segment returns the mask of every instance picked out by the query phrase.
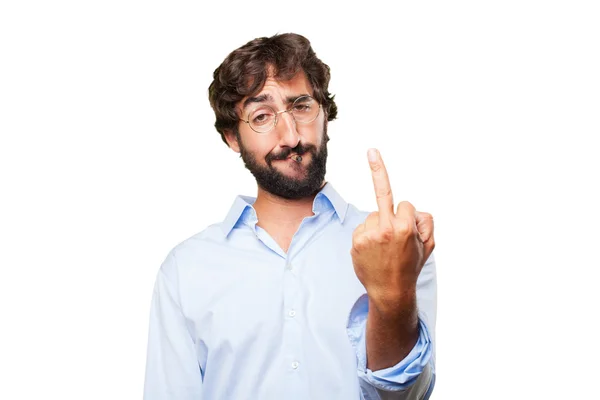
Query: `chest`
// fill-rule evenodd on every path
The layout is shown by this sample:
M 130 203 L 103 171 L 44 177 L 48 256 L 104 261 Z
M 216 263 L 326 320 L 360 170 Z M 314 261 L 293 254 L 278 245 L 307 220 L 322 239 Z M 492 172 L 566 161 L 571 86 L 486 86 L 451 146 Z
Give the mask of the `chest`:
M 347 341 L 346 326 L 348 315 L 354 303 L 364 291 L 354 272 L 348 249 L 330 242 L 315 242 L 297 256 L 285 259 L 266 249 L 258 249 L 237 254 L 235 250 L 203 262 L 196 268 L 188 268 L 183 273 L 181 290 L 182 306 L 191 331 L 196 341 L 204 343 L 205 347 L 214 351 L 225 349 L 232 352 L 241 351 L 250 343 L 282 343 L 288 337 L 294 337 L 298 340 L 317 340 L 334 347 L 341 340 Z
M 349 251 L 352 231 L 330 224 L 324 229 L 316 220 L 307 222 L 304 230 L 294 237 L 288 250 L 284 253 L 274 244 L 275 240 L 259 231 L 244 229 L 234 231 L 228 244 L 207 245 L 179 264 L 179 284 L 182 309 L 188 330 L 194 343 L 200 368 L 204 373 L 204 384 L 208 388 L 230 387 L 226 377 L 236 376 L 237 388 L 250 387 L 257 393 L 263 393 L 256 398 L 292 398 L 288 395 L 294 392 L 300 398 L 317 398 L 314 394 L 332 393 L 326 398 L 333 398 L 344 392 L 343 398 L 355 398 L 356 354 L 349 341 L 346 329 L 349 314 L 354 303 L 365 292 L 354 272 Z M 223 398 L 243 398 L 245 393 L 229 392 Z

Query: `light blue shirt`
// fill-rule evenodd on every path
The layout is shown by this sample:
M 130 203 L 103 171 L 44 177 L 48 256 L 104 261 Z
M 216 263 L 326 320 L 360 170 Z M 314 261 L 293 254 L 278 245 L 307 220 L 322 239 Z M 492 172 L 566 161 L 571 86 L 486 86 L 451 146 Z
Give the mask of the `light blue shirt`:
M 328 182 L 313 200 L 313 216 L 304 218 L 293 238 L 286 254 L 265 230 L 256 225 L 258 220 L 253 205 L 255 198 L 238 195 L 224 221 L 213 225 L 179 244 L 170 252 L 159 270 L 152 298 L 144 395 L 144 400 L 280 399 L 428 399 L 435 382 L 434 336 L 436 312 L 436 275 L 434 258 L 430 257 L 419 276 L 417 288 L 420 332 L 418 342 L 407 357 L 395 366 L 374 372 L 366 368 L 365 330 L 368 308 L 366 291 L 355 274 L 350 253 L 353 231 L 369 214 L 345 202 Z

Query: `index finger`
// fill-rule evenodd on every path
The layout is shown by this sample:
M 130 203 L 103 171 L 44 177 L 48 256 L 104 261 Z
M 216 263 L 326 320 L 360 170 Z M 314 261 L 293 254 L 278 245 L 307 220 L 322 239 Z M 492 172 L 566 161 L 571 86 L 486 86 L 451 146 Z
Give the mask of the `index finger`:
M 393 200 L 391 187 L 386 169 L 379 151 L 375 149 L 369 149 L 368 154 L 369 163 L 371 168 L 374 187 L 378 206 L 379 214 L 380 226 L 390 225 L 394 215 L 393 208 Z

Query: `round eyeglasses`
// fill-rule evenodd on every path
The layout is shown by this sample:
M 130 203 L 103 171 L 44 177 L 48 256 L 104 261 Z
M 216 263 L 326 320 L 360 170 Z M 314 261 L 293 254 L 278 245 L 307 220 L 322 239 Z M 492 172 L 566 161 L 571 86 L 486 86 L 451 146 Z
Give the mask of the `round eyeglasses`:
M 260 105 L 250 111 L 247 116 L 247 120 L 239 119 L 243 122 L 247 123 L 253 131 L 259 134 L 265 134 L 271 131 L 277 124 L 279 114 L 289 112 L 292 116 L 295 122 L 305 124 L 313 122 L 319 114 L 321 106 L 312 96 L 301 96 L 294 101 L 289 109 L 277 111 L 268 105 Z

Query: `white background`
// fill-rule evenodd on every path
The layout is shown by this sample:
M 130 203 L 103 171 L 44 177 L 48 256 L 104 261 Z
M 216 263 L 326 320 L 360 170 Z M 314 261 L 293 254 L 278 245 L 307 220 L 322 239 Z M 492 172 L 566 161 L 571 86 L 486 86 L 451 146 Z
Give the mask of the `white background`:
M 239 158 L 220 141 L 206 94 L 214 70 L 230 51 L 256 37 L 292 31 L 309 37 L 316 52 L 332 69 L 331 89 L 339 106 L 339 119 L 330 124 L 330 153 L 327 178 L 348 201 L 368 211 L 376 207 L 366 156 L 368 147 L 380 148 L 388 169 L 396 202 L 405 199 L 435 216 L 438 271 L 437 385 L 432 399 L 530 399 L 599 398 L 598 263 L 600 91 L 600 15 L 593 1 L 522 1 L 411 2 L 390 7 L 374 1 L 332 6 L 325 2 L 229 2 L 103 1 L 5 1 L 0 7 L 0 231 L 1 278 L 0 399 L 141 399 L 150 297 L 158 267 L 172 246 L 223 218 L 237 194 L 255 195 L 255 183 Z

